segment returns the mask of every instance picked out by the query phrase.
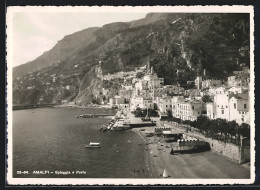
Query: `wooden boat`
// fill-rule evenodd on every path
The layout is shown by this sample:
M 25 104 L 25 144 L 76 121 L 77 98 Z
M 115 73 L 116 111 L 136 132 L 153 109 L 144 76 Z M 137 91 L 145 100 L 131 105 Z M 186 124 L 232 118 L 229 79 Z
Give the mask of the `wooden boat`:
M 100 146 L 101 148 L 100 143 L 96 142 L 90 142 L 89 145 L 86 145 L 86 148 L 100 148 Z
M 168 178 L 169 177 L 168 173 L 166 169 L 164 169 L 163 176 L 163 178 Z

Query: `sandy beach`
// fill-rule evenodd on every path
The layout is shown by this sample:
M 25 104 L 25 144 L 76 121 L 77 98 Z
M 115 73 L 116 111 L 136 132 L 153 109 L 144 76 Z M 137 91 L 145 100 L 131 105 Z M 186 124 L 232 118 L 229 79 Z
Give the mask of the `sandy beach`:
M 199 153 L 187 154 L 176 154 L 172 155 L 170 154 L 172 143 L 167 143 L 160 137 L 152 136 L 154 137 L 146 137 L 144 130 L 149 131 L 153 131 L 155 127 L 144 127 L 140 128 L 133 128 L 132 130 L 138 134 L 142 136 L 146 147 L 145 149 L 147 157 L 148 168 L 152 178 L 162 178 L 161 174 L 163 173 L 164 169 L 166 169 L 170 178 L 213 178 L 224 179 L 228 178 L 239 179 L 245 179 L 250 177 L 250 170 L 221 156 L 216 153 L 212 151 L 208 151 Z

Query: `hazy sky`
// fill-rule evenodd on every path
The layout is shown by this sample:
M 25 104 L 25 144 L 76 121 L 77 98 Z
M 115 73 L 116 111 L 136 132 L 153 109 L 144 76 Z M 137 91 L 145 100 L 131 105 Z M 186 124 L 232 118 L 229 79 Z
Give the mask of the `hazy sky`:
M 117 13 L 106 12 L 100 13 L 68 12 L 14 12 L 12 21 L 13 27 L 12 33 L 13 53 L 13 66 L 17 66 L 33 60 L 39 56 L 44 52 L 50 49 L 60 40 L 66 35 L 82 30 L 86 28 L 96 26 L 101 26 L 110 23 L 120 21 L 125 22 L 139 19 L 144 18 L 147 13 L 125 13 L 121 12 Z

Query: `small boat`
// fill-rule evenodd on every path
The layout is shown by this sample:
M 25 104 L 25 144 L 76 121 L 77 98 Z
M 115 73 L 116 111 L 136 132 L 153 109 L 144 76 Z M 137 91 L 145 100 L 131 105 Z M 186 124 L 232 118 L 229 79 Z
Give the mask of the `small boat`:
M 165 178 L 169 177 L 168 173 L 166 169 L 164 169 L 163 176 L 163 178 Z
M 100 148 L 100 146 L 101 148 L 100 143 L 94 142 L 90 142 L 89 145 L 86 145 L 86 148 Z

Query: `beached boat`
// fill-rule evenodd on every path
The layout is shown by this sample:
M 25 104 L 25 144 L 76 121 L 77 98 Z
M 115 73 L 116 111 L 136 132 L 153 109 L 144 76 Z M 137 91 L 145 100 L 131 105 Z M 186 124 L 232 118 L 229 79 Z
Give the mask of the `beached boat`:
M 89 145 L 86 145 L 86 148 L 100 148 L 100 146 L 101 148 L 100 143 L 96 142 L 90 142 Z
M 169 177 L 168 173 L 166 169 L 164 169 L 163 176 L 163 178 L 165 178 Z

